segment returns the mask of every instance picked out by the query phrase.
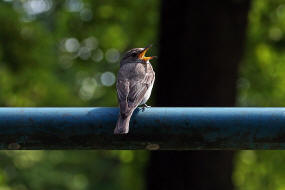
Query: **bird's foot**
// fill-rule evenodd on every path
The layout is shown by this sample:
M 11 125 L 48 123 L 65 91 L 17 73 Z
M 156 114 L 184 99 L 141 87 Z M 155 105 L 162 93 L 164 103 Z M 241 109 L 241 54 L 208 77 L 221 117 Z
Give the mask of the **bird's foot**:
M 143 107 L 146 108 L 150 108 L 152 106 L 146 105 L 148 104 L 143 104 Z
M 148 108 L 152 107 L 146 104 L 143 104 L 142 107 L 143 110 L 141 111 L 145 111 L 146 108 Z

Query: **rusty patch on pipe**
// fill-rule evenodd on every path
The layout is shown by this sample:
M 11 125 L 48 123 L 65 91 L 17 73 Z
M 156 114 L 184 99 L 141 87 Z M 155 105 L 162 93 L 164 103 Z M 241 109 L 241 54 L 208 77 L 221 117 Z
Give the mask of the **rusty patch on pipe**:
M 146 147 L 147 150 L 159 150 L 160 148 L 159 144 L 153 144 L 149 143 Z

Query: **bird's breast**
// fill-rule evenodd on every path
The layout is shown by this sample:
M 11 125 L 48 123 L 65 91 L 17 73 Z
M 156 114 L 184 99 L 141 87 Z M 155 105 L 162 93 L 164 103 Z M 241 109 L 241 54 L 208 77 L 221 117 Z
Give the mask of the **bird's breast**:
M 146 92 L 140 104 L 141 105 L 145 104 L 148 100 L 150 98 L 153 86 L 154 82 L 153 80 Z

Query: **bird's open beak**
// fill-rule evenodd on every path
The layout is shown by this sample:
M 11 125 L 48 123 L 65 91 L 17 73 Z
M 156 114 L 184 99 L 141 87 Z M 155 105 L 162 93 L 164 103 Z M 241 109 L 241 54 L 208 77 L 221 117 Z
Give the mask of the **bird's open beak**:
M 145 56 L 146 52 L 153 46 L 151 45 L 147 45 L 149 46 L 145 47 L 143 51 L 139 54 L 138 58 L 142 60 L 146 61 L 156 58 L 156 56 L 146 57 Z

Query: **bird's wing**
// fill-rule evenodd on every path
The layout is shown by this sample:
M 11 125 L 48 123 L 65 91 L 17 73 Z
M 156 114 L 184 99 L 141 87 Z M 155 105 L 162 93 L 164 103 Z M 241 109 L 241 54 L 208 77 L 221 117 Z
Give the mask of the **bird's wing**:
M 127 98 L 129 94 L 130 86 L 129 88 L 130 84 L 128 80 L 119 80 L 118 78 L 116 85 L 118 97 L 118 99 L 120 106 L 120 112 L 123 114 L 127 114 L 130 110 L 128 105 Z
M 118 98 L 120 106 L 120 110 L 121 114 L 123 114 L 127 115 L 137 107 L 141 102 L 144 97 L 145 93 L 152 83 L 154 79 L 154 74 L 146 74 L 146 75 L 143 79 L 139 80 L 130 81 L 126 80 L 118 80 L 117 83 L 117 88 Z
M 129 107 L 134 108 L 136 108 L 142 101 L 148 89 L 151 85 L 153 82 L 154 78 L 154 74 L 152 73 L 147 73 L 143 79 L 138 81 L 134 81 L 132 84 L 131 82 L 129 94 L 127 100 Z

